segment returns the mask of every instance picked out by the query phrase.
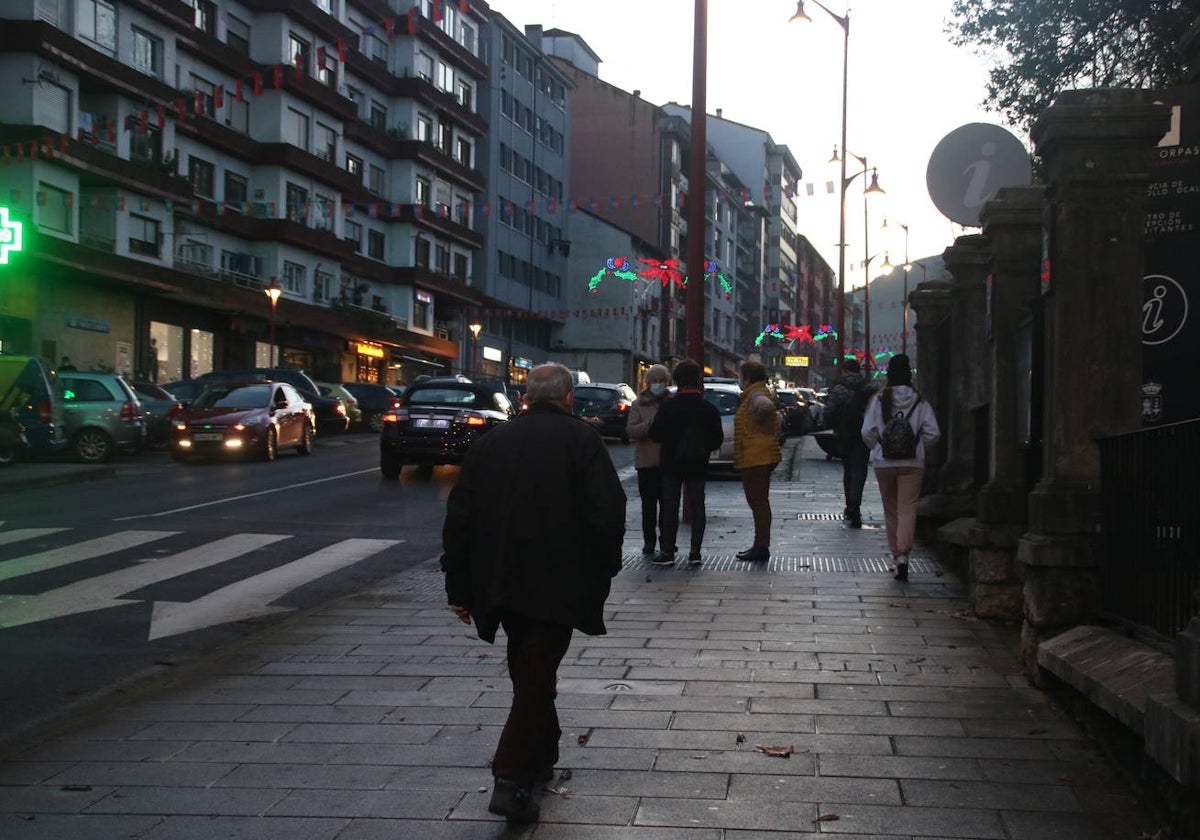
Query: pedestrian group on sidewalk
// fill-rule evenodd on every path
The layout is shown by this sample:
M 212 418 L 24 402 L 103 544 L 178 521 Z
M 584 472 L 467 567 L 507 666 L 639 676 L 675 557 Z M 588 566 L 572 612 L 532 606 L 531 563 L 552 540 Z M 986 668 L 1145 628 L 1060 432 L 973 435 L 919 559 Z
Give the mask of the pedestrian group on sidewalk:
M 448 499 L 441 559 L 450 609 L 465 623 L 474 622 L 480 638 L 494 644 L 497 629 L 504 628 L 513 700 L 491 763 L 494 785 L 488 809 L 514 823 L 537 822 L 541 810 L 533 798 L 535 785 L 553 780 L 561 731 L 555 706 L 557 671 L 575 630 L 588 635 L 604 635 L 603 610 L 612 579 L 621 569 L 627 499 L 602 437 L 572 414 L 573 379 L 565 365 L 549 363 L 535 366 L 528 376 L 525 410 L 472 445 Z M 690 359 L 674 366 L 652 365 L 643 376 L 643 389 L 629 410 L 627 434 L 636 444 L 634 458 L 640 496 L 643 556 L 656 566 L 675 566 L 681 500 L 687 505 L 690 522 L 688 566 L 699 567 L 706 523 L 705 486 L 709 457 L 725 440 L 720 413 L 704 396 L 702 367 Z M 907 580 L 925 452 L 941 435 L 931 406 L 912 388 L 909 358 L 896 354 L 887 366 L 887 385 L 872 395 L 858 364 L 848 359 L 840 382 L 830 394 L 830 416 L 843 461 L 846 522 L 861 528 L 861 499 L 868 461 L 875 466 L 897 580 Z M 770 475 L 781 460 L 780 415 L 762 363 L 750 360 L 741 366 L 741 396 L 734 420 L 734 461 L 754 523 L 753 543 L 737 555 L 742 561 L 767 562 L 770 556 Z

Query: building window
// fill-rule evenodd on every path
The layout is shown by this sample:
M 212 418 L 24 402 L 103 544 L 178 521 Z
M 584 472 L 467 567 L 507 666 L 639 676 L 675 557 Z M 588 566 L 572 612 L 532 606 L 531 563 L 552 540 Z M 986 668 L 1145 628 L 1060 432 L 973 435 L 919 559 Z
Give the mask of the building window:
M 368 190 L 375 195 L 382 195 L 385 190 L 385 173 L 383 169 L 372 164 L 369 168 L 368 186 Z
M 195 195 L 211 199 L 214 195 L 214 177 L 215 173 L 213 164 L 189 154 L 188 165 L 188 177 Z
M 225 124 L 232 129 L 244 134 L 248 133 L 249 119 L 249 101 L 238 102 L 228 95 L 225 100 Z
M 429 330 L 430 306 L 430 294 L 418 291 L 415 292 L 412 307 L 412 326 L 419 329 Z
M 336 54 L 327 46 L 322 55 L 318 56 L 323 61 L 317 67 L 317 79 L 323 84 L 332 88 L 336 87 L 337 73 L 337 67 Z
M 448 247 L 440 243 L 436 245 L 434 252 L 434 270 L 442 274 L 449 274 L 450 254 Z
M 456 253 L 453 257 L 453 277 L 463 283 L 467 282 L 468 268 L 468 260 L 466 255 Z
M 373 99 L 370 106 L 369 124 L 374 128 L 380 131 L 386 131 L 387 125 L 387 110 L 385 105 Z
M 289 182 L 286 187 L 286 200 L 287 216 L 290 221 L 305 223 L 308 212 L 308 190 Z
M 455 76 L 453 67 L 445 63 L 438 61 L 438 68 L 437 87 L 446 92 L 453 93 L 455 89 Z
M 78 28 L 80 37 L 90 42 L 95 46 L 111 55 L 115 54 L 117 41 L 116 32 L 116 11 L 114 5 L 104 0 L 80 0 L 78 11 Z
M 351 154 L 347 153 L 346 158 L 346 170 L 355 177 L 356 181 L 361 185 L 363 174 L 363 160 Z
M 514 100 L 511 94 L 506 90 L 502 90 L 501 101 L 501 113 L 505 116 L 511 118 L 513 113 L 513 104 Z
M 286 141 L 304 151 L 308 151 L 310 147 L 310 122 L 307 116 L 294 109 L 289 108 L 287 114 Z
M 375 230 L 369 230 L 368 235 L 367 256 L 373 259 L 381 261 L 384 259 L 385 247 L 385 237 L 383 233 Z
M 227 209 L 239 213 L 244 212 L 245 204 L 248 199 L 248 182 L 246 178 L 226 170 L 224 177 L 224 201 L 235 206 Z
M 216 37 L 217 12 L 215 3 L 210 0 L 188 0 L 188 4 L 193 8 L 194 12 L 193 22 L 195 27 L 209 35 Z
M 460 163 L 468 167 L 472 167 L 472 145 L 469 140 L 460 137 L 457 141 L 455 149 L 455 159 Z
M 362 116 L 364 104 L 366 100 L 365 95 L 363 91 L 353 86 L 347 85 L 345 96 L 356 105 L 355 112 L 357 116 Z
M 310 216 L 313 221 L 313 226 L 318 229 L 333 233 L 334 228 L 334 212 L 335 202 L 333 198 L 318 193 L 314 195 L 314 200 L 310 208 Z
M 417 121 L 417 140 L 424 142 L 432 142 L 433 138 L 433 122 L 431 117 L 425 114 L 418 114 Z
M 202 99 L 202 114 L 211 118 L 215 118 L 215 89 L 214 84 L 196 75 L 192 75 L 191 80 L 192 86 L 196 93 L 196 95 Z M 195 106 L 195 96 L 192 101 L 187 103 L 192 110 Z
M 160 254 L 160 247 L 159 222 L 153 219 L 135 215 L 131 215 L 129 221 L 129 249 L 130 253 L 158 258 Z
M 289 33 L 289 51 L 287 57 L 288 61 L 304 75 L 309 75 L 311 71 L 311 45 L 306 41 L 300 38 L 294 33 Z
M 451 155 L 452 147 L 453 131 L 452 126 L 448 123 L 443 121 L 439 123 L 438 130 L 438 137 L 437 146 L 440 151 L 447 155 Z
M 417 237 L 414 249 L 414 264 L 419 267 L 424 268 L 428 268 L 430 264 L 430 257 L 431 249 L 430 242 L 422 237 Z
M 431 83 L 433 82 L 434 63 L 433 58 L 427 54 L 422 52 L 417 54 L 416 65 L 416 72 L 419 78 Z
M 132 31 L 133 49 L 133 67 L 142 72 L 155 77 L 161 77 L 162 73 L 163 47 L 163 41 L 135 27 Z
M 459 223 L 465 226 L 470 226 L 470 212 L 471 202 L 468 197 L 460 194 L 456 194 L 454 212 L 455 217 Z
M 249 56 L 250 52 L 250 25 L 246 22 L 231 14 L 227 16 L 226 31 L 226 44 L 238 53 Z
M 328 126 L 318 122 L 316 128 L 316 143 L 315 152 L 316 156 L 330 163 L 334 163 L 336 156 L 336 133 L 334 129 Z
M 327 303 L 331 300 L 333 284 L 333 275 L 321 272 L 317 272 L 314 276 L 313 293 L 313 301 L 319 303 Z
M 417 178 L 415 184 L 415 195 L 416 203 L 423 207 L 430 207 L 431 192 L 430 183 L 427 179 L 421 178 Z
M 130 160 L 137 163 L 156 166 L 161 162 L 161 133 L 156 126 L 148 126 L 144 134 L 139 128 L 134 130 L 130 133 Z
M 39 182 L 39 189 L 37 197 L 38 224 L 42 228 L 67 234 L 74 233 L 73 219 L 74 211 L 70 192 Z
M 285 261 L 283 268 L 283 287 L 285 291 L 302 297 L 305 295 L 306 277 L 306 267 L 300 264 Z
M 354 253 L 361 253 L 361 246 L 362 229 L 360 224 L 349 221 L 344 222 L 344 240 L 353 244 L 354 248 Z
M 461 106 L 469 111 L 474 111 L 473 96 L 473 88 L 469 83 L 459 80 L 457 87 L 456 98 Z
M 464 17 L 458 28 L 457 39 L 464 48 L 473 55 L 476 53 L 476 31 L 474 26 L 467 22 Z

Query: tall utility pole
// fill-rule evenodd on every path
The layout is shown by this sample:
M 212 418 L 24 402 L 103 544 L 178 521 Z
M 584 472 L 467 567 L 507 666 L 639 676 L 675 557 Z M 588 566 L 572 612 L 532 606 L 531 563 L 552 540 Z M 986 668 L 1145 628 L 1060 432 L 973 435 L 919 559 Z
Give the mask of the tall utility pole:
M 688 176 L 689 190 L 686 200 L 688 229 L 686 306 L 687 342 L 687 356 L 704 367 L 703 331 L 704 323 L 705 200 L 707 144 L 706 139 L 706 66 L 707 44 L 707 0 L 695 0 L 695 17 L 690 147 Z

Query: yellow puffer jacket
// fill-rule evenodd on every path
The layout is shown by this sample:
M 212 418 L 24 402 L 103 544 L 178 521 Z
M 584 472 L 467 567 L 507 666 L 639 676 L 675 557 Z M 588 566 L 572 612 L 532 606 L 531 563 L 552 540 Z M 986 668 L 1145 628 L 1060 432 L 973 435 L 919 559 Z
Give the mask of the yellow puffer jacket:
M 781 449 L 779 441 L 779 413 L 772 395 L 764 382 L 756 382 L 747 387 L 743 392 L 734 420 L 734 468 L 740 469 L 749 467 L 778 464 L 781 459 Z

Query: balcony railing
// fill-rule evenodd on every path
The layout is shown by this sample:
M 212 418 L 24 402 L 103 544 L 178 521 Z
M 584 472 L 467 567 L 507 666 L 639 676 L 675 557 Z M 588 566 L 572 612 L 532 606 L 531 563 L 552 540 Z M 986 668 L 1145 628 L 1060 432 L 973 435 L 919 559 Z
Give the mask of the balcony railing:
M 1101 440 L 1101 577 L 1103 609 L 1111 619 L 1142 629 L 1166 641 L 1182 631 L 1193 617 L 1200 615 L 1200 526 L 1194 484 L 1194 466 L 1200 462 L 1200 420 L 1192 420 Z

